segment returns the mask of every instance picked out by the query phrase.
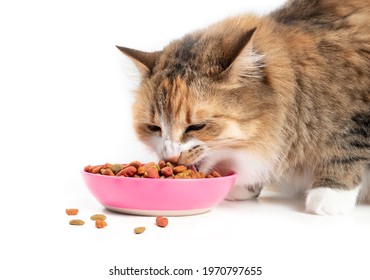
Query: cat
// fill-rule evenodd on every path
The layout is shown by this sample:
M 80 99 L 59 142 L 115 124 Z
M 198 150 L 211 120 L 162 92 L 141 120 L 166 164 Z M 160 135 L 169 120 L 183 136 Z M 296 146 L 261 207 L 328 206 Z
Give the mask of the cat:
M 232 170 L 238 174 L 237 182 L 225 199 L 242 200 L 258 197 L 265 184 L 273 184 L 281 188 L 290 188 L 305 195 L 305 210 L 309 213 L 323 215 L 345 214 L 354 209 L 356 203 L 369 201 L 370 195 L 370 5 L 369 0 L 293 0 L 287 2 L 280 8 L 263 16 L 248 14 L 227 18 L 206 28 L 190 33 L 179 39 L 171 42 L 161 51 L 147 52 L 119 46 L 119 50 L 132 59 L 141 73 L 141 82 L 137 90 L 133 110 L 134 127 L 139 139 L 155 150 L 160 158 L 186 165 L 195 165 L 203 173 L 214 167 L 225 175 Z

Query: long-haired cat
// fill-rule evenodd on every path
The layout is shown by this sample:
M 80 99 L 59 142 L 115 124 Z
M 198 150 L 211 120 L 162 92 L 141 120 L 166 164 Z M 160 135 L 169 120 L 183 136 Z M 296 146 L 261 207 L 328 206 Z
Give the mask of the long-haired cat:
M 263 186 L 270 183 L 306 193 L 306 211 L 319 214 L 339 214 L 346 213 L 353 209 L 357 201 L 369 200 L 370 127 L 370 0 L 293 0 L 287 2 L 283 7 L 265 16 L 260 17 L 250 14 L 230 18 L 175 40 L 159 52 L 145 52 L 123 47 L 117 47 L 134 61 L 141 73 L 142 78 L 133 108 L 134 126 L 140 139 L 155 150 L 159 157 L 187 165 L 195 164 L 203 172 L 215 166 L 222 172 L 235 171 L 238 175 L 237 183 L 226 198 L 233 200 L 242 200 L 258 196 Z

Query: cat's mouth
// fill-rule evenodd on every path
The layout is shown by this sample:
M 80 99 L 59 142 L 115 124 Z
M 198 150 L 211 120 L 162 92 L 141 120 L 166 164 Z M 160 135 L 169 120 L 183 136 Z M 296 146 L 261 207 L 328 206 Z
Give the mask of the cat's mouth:
M 199 172 L 199 171 L 201 167 L 201 162 L 198 162 L 192 165 L 191 166 L 191 167 L 194 171 Z
M 187 165 L 187 166 L 189 169 L 194 171 L 195 172 L 201 172 L 206 173 L 208 171 L 207 168 L 204 168 L 203 160 L 200 160 L 192 164 Z
M 196 164 L 192 164 L 188 166 L 189 169 L 195 172 L 200 172 L 201 167 L 200 163 L 194 163 Z

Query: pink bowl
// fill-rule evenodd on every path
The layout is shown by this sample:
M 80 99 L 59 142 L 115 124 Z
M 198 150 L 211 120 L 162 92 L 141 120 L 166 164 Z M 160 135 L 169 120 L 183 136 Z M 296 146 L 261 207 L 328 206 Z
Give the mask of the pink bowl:
M 152 216 L 176 216 L 197 214 L 206 212 L 210 210 L 221 202 L 227 194 L 235 182 L 237 175 L 235 174 L 218 178 L 192 179 L 159 179 L 137 178 L 108 176 L 95 174 L 82 171 L 82 176 L 88 188 L 95 198 L 106 208 L 113 211 L 130 214 Z

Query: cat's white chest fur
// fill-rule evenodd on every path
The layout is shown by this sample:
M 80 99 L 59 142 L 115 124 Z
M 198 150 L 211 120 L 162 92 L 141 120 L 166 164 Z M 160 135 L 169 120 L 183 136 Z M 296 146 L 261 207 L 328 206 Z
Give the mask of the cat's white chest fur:
M 207 154 L 207 159 L 201 169 L 206 170 L 215 165 L 220 172 L 225 174 L 231 170 L 237 173 L 237 179 L 234 186 L 226 198 L 229 200 L 244 200 L 258 195 L 261 188 L 269 179 L 272 172 L 272 166 L 270 162 L 248 151 L 225 150 L 223 151 L 212 151 Z
M 311 169 L 307 168 L 294 170 L 283 177 L 275 181 L 276 178 L 269 178 L 272 173 L 272 166 L 252 154 L 243 152 L 234 155 L 228 154 L 233 157 L 234 164 L 233 168 L 238 174 L 238 178 L 236 183 L 226 198 L 228 200 L 244 200 L 256 197 L 259 195 L 264 183 L 271 179 L 276 182 L 274 185 L 279 192 L 294 194 L 307 194 L 306 201 L 306 212 L 322 215 L 329 215 L 344 214 L 350 212 L 355 206 L 358 195 L 361 185 L 352 190 L 344 190 L 319 187 L 311 190 L 311 185 L 313 178 Z
M 255 184 L 259 184 L 267 181 L 272 170 L 272 164 L 254 154 L 246 151 L 224 150 L 222 151 L 212 151 L 207 154 L 207 163 L 205 163 L 204 168 L 206 169 L 216 164 L 218 170 L 227 172 L 231 170 L 237 173 L 238 175 L 237 183 L 242 184 L 247 184 L 251 185 Z

